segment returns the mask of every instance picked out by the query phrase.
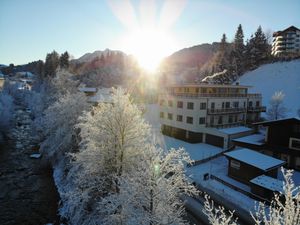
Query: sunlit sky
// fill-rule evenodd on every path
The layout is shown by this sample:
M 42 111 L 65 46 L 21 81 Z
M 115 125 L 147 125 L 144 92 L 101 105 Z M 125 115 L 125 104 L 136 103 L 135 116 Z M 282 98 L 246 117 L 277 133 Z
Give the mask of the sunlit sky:
M 47 53 L 53 50 L 62 53 L 67 50 L 70 54 L 77 58 L 88 52 L 107 49 L 120 50 L 138 57 L 148 52 L 150 56 L 154 51 L 160 51 L 160 55 L 166 56 L 179 49 L 203 43 L 210 43 L 220 40 L 222 33 L 226 33 L 229 40 L 232 40 L 238 24 L 242 24 L 246 39 L 261 25 L 264 30 L 276 31 L 284 29 L 291 25 L 300 28 L 300 0 L 274 0 L 270 1 L 254 0 L 188 0 L 184 1 L 178 0 L 161 1 L 147 0 L 141 1 L 113 0 L 0 0 L 0 64 L 21 64 L 40 59 L 44 60 Z M 144 60 L 150 60 L 144 56 Z

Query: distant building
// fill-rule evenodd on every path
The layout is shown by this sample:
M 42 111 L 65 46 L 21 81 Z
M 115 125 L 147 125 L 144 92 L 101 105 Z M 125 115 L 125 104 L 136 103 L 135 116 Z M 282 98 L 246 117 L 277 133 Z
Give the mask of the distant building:
M 231 146 L 231 139 L 241 137 L 253 133 L 253 130 L 244 125 L 260 120 L 260 113 L 266 110 L 262 105 L 262 98 L 261 94 L 249 94 L 248 91 L 249 86 L 235 85 L 201 84 L 194 84 L 190 85 L 180 85 L 168 87 L 159 94 L 160 117 L 162 132 L 167 135 L 190 142 L 197 143 L 203 142 L 227 149 Z
M 239 181 L 244 183 L 249 184 L 251 180 L 259 176 L 264 175 L 275 178 L 277 178 L 278 168 L 285 164 L 285 162 L 281 160 L 260 153 L 249 149 L 244 148 L 242 149 L 234 150 L 223 154 L 228 158 L 229 163 L 228 166 L 228 176 L 229 176 Z
M 97 92 L 97 88 L 91 87 L 80 87 L 77 89 L 81 92 L 85 93 L 87 97 L 88 96 L 95 96 Z
M 289 56 L 299 56 L 300 54 L 300 30 L 293 26 L 291 26 L 286 29 L 282 31 L 278 31 L 274 33 L 273 34 L 272 52 L 271 53 L 272 55 L 280 57 Z

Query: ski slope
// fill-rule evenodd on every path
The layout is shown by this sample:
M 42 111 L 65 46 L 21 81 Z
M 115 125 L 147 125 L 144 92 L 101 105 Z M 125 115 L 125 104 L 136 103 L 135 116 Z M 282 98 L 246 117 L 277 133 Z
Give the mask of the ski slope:
M 254 86 L 248 91 L 251 93 L 261 93 L 263 97 L 263 105 L 269 107 L 269 103 L 272 96 L 276 91 L 282 91 L 285 95 L 284 101 L 284 105 L 288 111 L 286 117 L 292 117 L 297 116 L 297 110 L 300 109 L 300 60 L 295 60 L 288 62 L 279 62 L 265 65 L 261 66 L 255 70 L 246 73 L 237 81 L 242 85 L 247 85 Z

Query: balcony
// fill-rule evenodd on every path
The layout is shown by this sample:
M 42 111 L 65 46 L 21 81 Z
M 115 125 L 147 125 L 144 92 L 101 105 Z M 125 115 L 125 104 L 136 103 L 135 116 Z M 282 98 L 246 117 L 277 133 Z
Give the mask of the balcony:
M 266 107 L 264 106 L 258 106 L 256 107 L 248 107 L 247 110 L 249 112 L 266 112 Z
M 161 95 L 169 95 L 184 98 L 192 98 L 209 97 L 219 97 L 223 98 L 229 97 L 233 98 L 242 97 L 247 97 L 247 94 L 240 94 L 236 93 L 232 94 L 214 93 L 199 93 L 195 94 L 189 93 L 161 93 Z
M 242 113 L 246 112 L 246 108 L 227 108 L 217 109 L 213 109 L 209 108 L 211 109 L 207 109 L 207 114 L 213 115 L 220 114 L 227 114 Z
M 254 94 L 247 94 L 247 97 L 250 98 L 262 98 L 262 94 L 252 93 Z
M 241 121 L 239 122 L 230 123 L 224 124 L 216 124 L 206 123 L 206 127 L 215 128 L 221 129 L 223 128 L 227 128 L 239 126 L 243 126 L 245 123 Z

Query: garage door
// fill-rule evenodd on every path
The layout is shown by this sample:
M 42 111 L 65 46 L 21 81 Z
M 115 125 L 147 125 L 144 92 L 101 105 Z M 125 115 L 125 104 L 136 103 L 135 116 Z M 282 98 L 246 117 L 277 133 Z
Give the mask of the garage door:
M 223 148 L 224 142 L 224 138 L 222 137 L 217 136 L 208 134 L 206 134 L 206 138 L 205 143 L 219 147 Z

